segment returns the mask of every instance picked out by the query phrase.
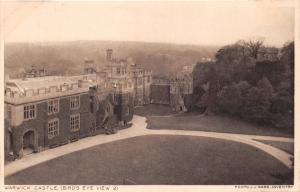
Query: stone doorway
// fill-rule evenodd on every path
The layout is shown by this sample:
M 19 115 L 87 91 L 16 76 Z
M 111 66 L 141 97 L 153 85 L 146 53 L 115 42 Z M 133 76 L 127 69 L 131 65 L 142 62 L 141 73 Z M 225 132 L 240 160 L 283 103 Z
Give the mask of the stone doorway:
M 27 155 L 33 153 L 35 149 L 35 142 L 34 135 L 34 131 L 29 131 L 25 133 L 23 137 L 23 155 Z

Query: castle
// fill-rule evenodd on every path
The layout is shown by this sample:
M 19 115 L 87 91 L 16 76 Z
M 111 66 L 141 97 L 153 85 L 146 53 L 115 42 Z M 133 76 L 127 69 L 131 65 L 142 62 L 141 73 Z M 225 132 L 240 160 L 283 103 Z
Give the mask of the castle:
M 194 87 L 193 83 L 194 81 L 193 72 L 195 65 L 187 65 L 183 66 L 182 70 L 173 76 L 169 77 L 162 77 L 153 79 L 150 90 L 151 94 L 151 103 L 160 104 L 165 104 L 170 105 L 173 111 L 180 112 L 187 112 L 192 108 L 189 103 L 191 95 L 192 97 Z
M 49 148 L 55 147 L 76 141 L 81 138 L 102 133 L 113 133 L 120 129 L 127 128 L 133 116 L 133 111 L 134 105 L 150 104 L 150 87 L 152 80 L 152 72 L 139 67 L 131 63 L 124 59 L 119 60 L 113 57 L 113 51 L 108 49 L 106 55 L 106 62 L 105 67 L 100 70 L 92 60 L 86 60 L 84 64 L 84 74 L 76 76 L 45 76 L 45 70 L 32 70 L 21 79 L 10 79 L 5 81 L 5 154 L 6 160 L 12 160 L 33 152 L 39 152 Z
M 186 66 L 175 76 L 166 78 L 162 81 L 159 79 L 152 79 L 152 72 L 136 65 L 136 64 L 125 59 L 118 59 L 114 57 L 112 49 L 107 49 L 105 66 L 97 64 L 92 60 L 84 60 L 84 74 L 75 76 L 46 76 L 46 69 L 38 70 L 33 68 L 20 79 L 6 79 L 5 84 L 5 160 L 11 160 L 21 158 L 25 155 L 77 141 L 78 139 L 98 134 L 107 134 L 114 133 L 118 130 L 128 128 L 132 119 L 133 115 L 134 106 L 143 105 L 153 103 L 170 105 L 173 110 L 179 112 L 185 112 L 189 110 L 187 99 L 193 94 L 193 76 L 192 74 L 194 66 Z

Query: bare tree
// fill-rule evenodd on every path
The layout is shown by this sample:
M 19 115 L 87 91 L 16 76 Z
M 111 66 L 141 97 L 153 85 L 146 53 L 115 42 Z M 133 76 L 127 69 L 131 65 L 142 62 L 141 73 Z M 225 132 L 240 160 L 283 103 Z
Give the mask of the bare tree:
M 263 46 L 263 39 L 259 38 L 261 39 L 252 39 L 248 41 L 244 41 L 244 44 L 250 51 L 251 56 L 255 59 L 257 59 L 259 49 Z

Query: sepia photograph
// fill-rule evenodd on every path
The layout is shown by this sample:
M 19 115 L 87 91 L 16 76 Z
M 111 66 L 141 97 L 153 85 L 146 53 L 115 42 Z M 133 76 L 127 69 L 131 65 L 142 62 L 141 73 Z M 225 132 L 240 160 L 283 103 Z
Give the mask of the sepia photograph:
M 2 1 L 3 65 L 3 130 L 3 169 L 4 191 L 15 191 L 19 185 L 46 185 L 97 186 L 112 185 L 121 187 L 127 185 L 152 185 L 261 186 L 286 186 L 285 190 L 292 190 L 296 183 L 295 172 L 295 113 L 294 103 L 295 87 L 295 18 L 296 14 L 295 1 L 259 1 L 238 3 L 231 1 L 96 1 L 92 2 L 48 1 Z

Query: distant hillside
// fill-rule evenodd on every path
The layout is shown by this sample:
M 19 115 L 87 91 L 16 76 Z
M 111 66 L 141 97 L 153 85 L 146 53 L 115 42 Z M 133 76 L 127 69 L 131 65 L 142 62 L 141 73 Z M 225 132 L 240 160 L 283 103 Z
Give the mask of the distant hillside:
M 82 73 L 83 69 L 83 63 L 85 59 L 93 59 L 98 65 L 104 65 L 106 49 L 111 47 L 114 51 L 114 56 L 118 58 L 130 58 L 136 63 L 149 69 L 152 69 L 155 75 L 163 75 L 173 73 L 184 65 L 195 63 L 205 57 L 214 58 L 214 56 L 219 47 L 190 45 L 185 45 L 158 43 L 132 42 L 99 41 L 98 41 L 73 41 L 75 42 L 53 43 L 11 43 L 5 44 L 5 73 L 13 77 L 34 65 L 38 67 L 42 66 L 46 67 L 49 73 L 53 75 L 76 74 Z

